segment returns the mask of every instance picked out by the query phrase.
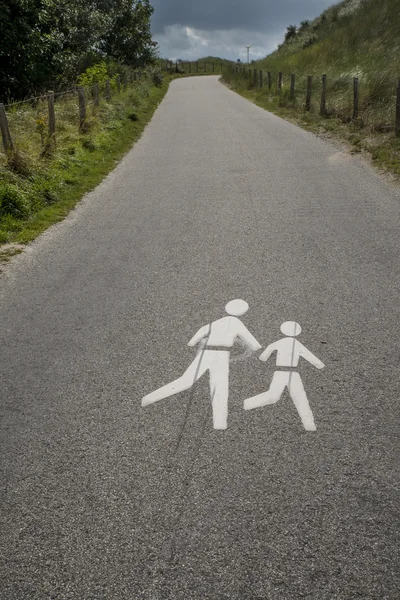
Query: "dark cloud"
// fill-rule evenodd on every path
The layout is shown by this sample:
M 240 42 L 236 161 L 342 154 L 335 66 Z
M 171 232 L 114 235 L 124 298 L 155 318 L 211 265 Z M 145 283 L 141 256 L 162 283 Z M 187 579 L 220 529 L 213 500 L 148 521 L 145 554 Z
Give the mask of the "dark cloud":
M 306 18 L 312 18 L 316 16 L 329 5 L 334 4 L 333 0 L 204 0 L 197 2 L 190 0 L 151 0 L 155 10 L 153 17 L 152 26 L 155 35 L 164 32 L 166 27 L 174 25 L 188 26 L 205 31 L 239 29 L 269 33 L 273 33 L 290 24 L 295 24 Z

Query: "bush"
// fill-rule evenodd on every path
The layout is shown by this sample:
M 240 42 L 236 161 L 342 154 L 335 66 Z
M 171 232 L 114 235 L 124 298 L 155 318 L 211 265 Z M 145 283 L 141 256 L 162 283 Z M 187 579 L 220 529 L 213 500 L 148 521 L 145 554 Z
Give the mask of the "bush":
M 88 68 L 84 73 L 79 76 L 78 81 L 78 85 L 89 88 L 93 86 L 96 82 L 98 84 L 100 89 L 104 90 L 106 86 L 106 81 L 110 80 L 111 89 L 115 89 L 117 85 L 116 81 L 117 77 L 116 75 L 112 76 L 106 63 L 103 61 Z
M 297 32 L 297 27 L 294 25 L 289 25 L 286 30 L 285 37 L 285 41 L 287 41 L 296 36 Z
M 31 205 L 34 210 L 38 210 L 42 205 L 50 205 L 60 200 L 60 196 L 61 184 L 60 179 L 55 175 L 47 172 L 45 173 L 36 175 L 32 180 L 31 189 Z
M 302 48 L 304 49 L 314 44 L 317 40 L 318 39 L 314 36 L 309 38 L 303 43 Z
M 0 217 L 9 215 L 17 219 L 21 219 L 27 217 L 30 212 L 30 204 L 28 196 L 26 192 L 16 185 L 11 183 L 0 182 Z
M 150 67 L 146 70 L 151 79 L 153 85 L 159 87 L 162 85 L 163 81 L 163 77 L 161 68 L 159 65 L 157 65 Z

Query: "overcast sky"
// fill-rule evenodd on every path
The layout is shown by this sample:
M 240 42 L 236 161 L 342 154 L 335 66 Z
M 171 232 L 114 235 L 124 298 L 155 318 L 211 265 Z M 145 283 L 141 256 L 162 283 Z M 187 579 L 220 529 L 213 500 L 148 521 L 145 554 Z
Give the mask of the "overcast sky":
M 293 24 L 298 25 L 301 20 L 315 18 L 326 8 L 336 3 L 334 0 L 165 0 L 150 0 L 155 9 L 152 21 L 153 38 L 159 43 L 162 56 L 171 59 L 194 59 L 209 55 L 235 60 L 239 58 L 243 60 L 246 56 L 246 45 L 251 43 L 250 58 L 258 59 L 265 56 L 276 48 L 277 44 L 283 41 L 284 33 L 288 25 Z

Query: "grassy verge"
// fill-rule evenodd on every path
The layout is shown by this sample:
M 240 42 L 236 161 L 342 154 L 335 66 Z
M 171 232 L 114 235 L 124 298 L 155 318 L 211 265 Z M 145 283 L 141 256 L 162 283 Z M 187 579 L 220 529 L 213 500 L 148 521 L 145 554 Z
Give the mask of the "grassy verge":
M 271 112 L 308 130 L 326 137 L 331 137 L 346 143 L 352 153 L 363 153 L 370 159 L 375 166 L 383 171 L 391 174 L 396 181 L 400 182 L 400 138 L 396 137 L 392 127 L 387 131 L 385 127 L 379 128 L 375 126 L 367 127 L 362 117 L 354 121 L 348 116 L 350 109 L 345 112 L 330 111 L 325 115 L 320 115 L 317 95 L 315 95 L 309 112 L 304 109 L 305 90 L 298 91 L 294 101 L 289 99 L 289 89 L 284 87 L 279 97 L 275 92 L 270 93 L 265 87 L 261 89 L 255 87 L 253 83 L 247 79 L 225 71 L 222 79 L 228 87 L 259 106 Z
M 99 108 L 88 105 L 88 118 L 83 129 L 79 131 L 77 100 L 74 96 L 56 102 L 56 146 L 52 145 L 42 131 L 47 131 L 46 105 L 40 104 L 33 109 L 30 105 L 17 105 L 7 113 L 11 133 L 16 150 L 8 156 L 1 154 L 0 159 L 0 260 L 5 261 L 22 249 L 19 245 L 28 243 L 53 224 L 63 219 L 85 193 L 95 188 L 139 138 L 167 90 L 172 77 L 165 77 L 161 86 L 153 85 L 151 79 L 146 77 L 138 83 L 124 91 L 114 93 L 110 102 L 101 101 Z

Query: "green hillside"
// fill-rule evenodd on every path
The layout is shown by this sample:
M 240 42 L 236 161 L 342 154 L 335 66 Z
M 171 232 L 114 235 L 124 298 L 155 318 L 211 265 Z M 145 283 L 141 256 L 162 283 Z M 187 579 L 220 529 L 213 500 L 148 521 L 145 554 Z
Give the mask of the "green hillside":
M 361 104 L 366 124 L 376 122 L 378 115 L 383 123 L 392 120 L 393 100 L 397 83 L 400 77 L 400 0 L 346 0 L 324 11 L 319 17 L 310 23 L 306 22 L 273 53 L 254 65 L 267 70 L 286 74 L 295 73 L 299 76 L 328 74 L 328 82 L 334 82 L 333 91 L 336 96 L 352 86 L 352 80 L 355 75 L 359 78 Z

